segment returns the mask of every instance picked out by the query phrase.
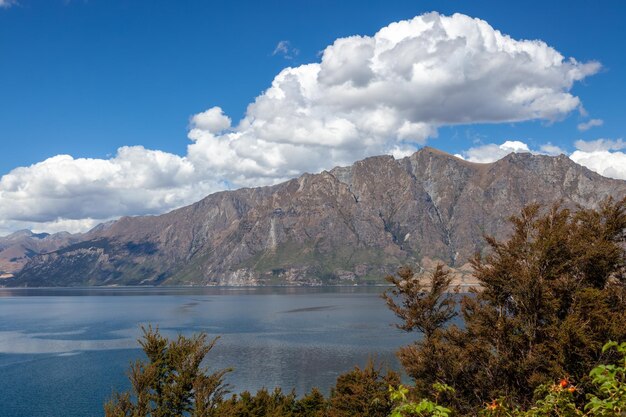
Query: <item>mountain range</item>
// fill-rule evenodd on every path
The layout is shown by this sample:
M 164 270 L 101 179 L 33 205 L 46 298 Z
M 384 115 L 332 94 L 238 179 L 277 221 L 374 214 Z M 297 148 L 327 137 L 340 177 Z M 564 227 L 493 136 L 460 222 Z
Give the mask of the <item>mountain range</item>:
M 273 186 L 217 192 L 196 203 L 159 216 L 124 217 L 80 235 L 65 235 L 55 238 L 58 246 L 47 249 L 43 246 L 24 250 L 13 270 L 14 277 L 2 280 L 7 286 L 137 285 L 299 285 L 380 283 L 385 275 L 405 264 L 427 266 L 439 260 L 458 270 L 461 282 L 467 277 L 468 259 L 474 254 L 485 250 L 484 234 L 504 238 L 511 232 L 508 218 L 529 203 L 551 204 L 560 200 L 564 206 L 594 207 L 607 196 L 626 197 L 626 181 L 605 178 L 575 163 L 563 155 L 556 157 L 526 153 L 513 153 L 493 163 L 483 164 L 472 163 L 426 146 L 410 156 L 401 159 L 385 156 L 367 158 L 348 167 L 339 167 L 316 174 L 307 174 Z M 28 239 L 45 241 L 57 235 L 38 237 L 34 235 Z
M 66 232 L 62 232 L 53 234 L 43 233 L 34 233 L 28 230 L 20 230 L 7 236 L 0 237 L 0 276 L 9 277 L 14 273 L 20 271 L 32 257 L 39 254 L 53 251 L 79 241 L 82 238 L 80 234 L 71 234 Z

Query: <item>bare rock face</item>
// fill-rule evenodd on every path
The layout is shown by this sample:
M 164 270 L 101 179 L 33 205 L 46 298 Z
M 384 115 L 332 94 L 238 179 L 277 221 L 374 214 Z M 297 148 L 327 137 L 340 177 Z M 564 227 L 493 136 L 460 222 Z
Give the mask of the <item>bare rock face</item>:
M 565 156 L 554 157 L 526 154 L 511 154 L 492 164 L 470 163 L 431 148 L 424 148 L 411 156 L 398 160 L 390 156 L 374 157 L 315 175 L 308 174 L 274 186 L 215 193 L 194 204 L 160 216 L 127 217 L 83 235 L 83 240 L 53 252 L 34 256 L 10 284 L 15 285 L 114 285 L 118 284 L 253 285 L 282 284 L 290 285 L 361 284 L 380 282 L 386 273 L 393 272 L 399 265 L 438 260 L 462 269 L 472 255 L 485 249 L 484 234 L 505 238 L 510 231 L 507 218 L 531 202 L 547 204 L 562 200 L 563 205 L 593 207 L 609 195 L 618 198 L 626 196 L 626 182 L 602 177 L 575 163 Z

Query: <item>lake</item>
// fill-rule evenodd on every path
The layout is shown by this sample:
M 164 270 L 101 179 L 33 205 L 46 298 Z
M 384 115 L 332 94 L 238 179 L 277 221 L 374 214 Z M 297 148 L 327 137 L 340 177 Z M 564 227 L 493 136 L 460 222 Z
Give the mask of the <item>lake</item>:
M 115 391 L 130 388 L 125 373 L 130 361 L 144 357 L 136 342 L 141 333 L 139 326 L 143 324 L 158 325 L 163 335 L 172 336 L 181 333 L 188 335 L 202 331 L 221 338 L 208 356 L 206 365 L 213 370 L 229 367 L 236 369 L 226 377 L 234 392 L 279 386 L 286 390 L 294 388 L 299 396 L 317 386 L 327 393 L 338 375 L 358 365 L 363 366 L 370 356 L 399 370 L 394 354 L 397 348 L 414 340 L 418 335 L 405 334 L 392 326 L 397 320 L 379 296 L 384 288 L 338 287 L 306 288 L 267 287 L 263 288 L 93 288 L 71 289 L 0 289 L 0 416 L 13 417 L 75 417 L 103 416 L 102 404 Z

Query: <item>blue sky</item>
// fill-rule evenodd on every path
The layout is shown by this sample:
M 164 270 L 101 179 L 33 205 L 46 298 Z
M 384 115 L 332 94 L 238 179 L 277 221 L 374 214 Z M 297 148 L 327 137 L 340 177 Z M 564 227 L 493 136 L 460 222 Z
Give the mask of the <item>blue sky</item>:
M 207 174 L 198 175 L 200 162 L 192 160 L 188 144 L 198 145 L 237 127 L 249 104 L 264 93 L 283 69 L 322 61 L 322 52 L 337 39 L 357 35 L 371 37 L 388 25 L 434 11 L 447 16 L 457 12 L 479 19 L 514 40 L 541 40 L 566 58 L 573 57 L 581 64 L 600 63 L 567 87 L 548 85 L 580 102 L 553 112 L 545 106 L 531 116 L 525 109 L 503 115 L 478 114 L 463 123 L 462 106 L 451 107 L 448 114 L 438 113 L 400 142 L 366 146 L 367 151 L 350 153 L 351 145 L 338 152 L 326 149 L 319 163 L 303 166 L 303 171 L 329 167 L 394 147 L 398 156 L 425 144 L 481 162 L 508 140 L 512 150 L 526 148 L 538 152 L 557 149 L 566 153 L 587 152 L 577 159 L 606 175 L 621 178 L 623 139 L 626 123 L 622 98 L 626 96 L 626 56 L 624 52 L 626 5 L 623 1 L 567 1 L 535 1 L 513 2 L 491 1 L 203 1 L 39 0 L 0 0 L 0 141 L 3 151 L 0 165 L 0 235 L 19 228 L 84 230 L 98 222 L 119 216 L 163 212 L 222 188 L 270 183 L 299 174 L 297 166 L 280 165 L 285 158 L 306 159 L 304 151 L 291 154 L 286 151 L 252 146 L 220 165 L 221 152 L 232 152 L 228 145 L 204 147 Z M 151 192 L 135 201 L 132 188 L 118 195 L 107 182 L 120 166 L 148 177 L 134 185 Z M 51 163 L 37 170 L 17 169 L 40 163 L 58 155 L 71 155 L 74 160 Z M 192 117 L 216 106 L 221 110 L 191 121 Z M 262 162 L 255 160 L 254 151 L 270 155 Z M 241 163 L 241 171 L 222 167 L 232 163 Z M 419 111 L 402 107 L 398 117 Z M 141 146 L 120 155 L 118 147 Z M 324 136 L 324 132 L 311 127 L 307 134 Z M 463 99 L 492 100 L 478 95 Z M 553 76 L 543 74 L 542 86 Z M 197 181 L 205 185 L 189 191 Z M 312 114 L 318 114 L 319 107 L 311 106 Z M 318 148 L 306 148 L 311 156 Z M 115 159 L 114 167 L 104 163 Z M 507 72 L 506 63 L 498 72 Z M 148 154 L 141 149 L 161 152 Z

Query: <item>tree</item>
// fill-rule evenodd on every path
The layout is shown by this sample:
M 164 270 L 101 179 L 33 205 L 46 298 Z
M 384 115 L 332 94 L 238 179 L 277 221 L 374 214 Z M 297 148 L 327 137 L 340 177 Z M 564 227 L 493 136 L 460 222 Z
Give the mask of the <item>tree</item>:
M 260 389 L 254 396 L 249 392 L 245 391 L 239 395 L 234 395 L 228 400 L 221 403 L 217 408 L 217 415 L 221 416 L 242 417 L 295 417 L 301 415 L 294 412 L 297 402 L 295 392 L 285 393 L 279 387 L 270 392 L 264 388 Z
M 408 332 L 416 330 L 421 332 L 429 339 L 435 332 L 458 314 L 455 310 L 456 304 L 454 296 L 458 291 L 457 287 L 453 292 L 449 292 L 452 279 L 450 270 L 445 268 L 442 264 L 438 264 L 425 282 L 408 267 L 399 268 L 397 277 L 390 275 L 384 278 L 395 287 L 384 292 L 382 296 L 385 300 L 389 309 L 393 311 L 403 322 L 395 325 L 400 329 Z M 396 304 L 397 299 L 402 299 L 401 305 Z
M 226 369 L 211 373 L 201 366 L 202 361 L 215 344 L 217 339 L 207 342 L 206 335 L 202 333 L 189 338 L 179 335 L 177 339 L 171 341 L 160 335 L 158 329 L 142 328 L 143 336 L 139 341 L 149 361 L 138 361 L 132 364 L 129 371 L 131 391 L 116 394 L 104 405 L 106 417 L 215 417 L 219 416 L 240 417 L 345 417 L 351 416 L 374 417 L 385 417 L 393 410 L 389 389 L 399 387 L 399 376 L 392 371 L 384 373 L 370 361 L 364 369 L 356 368 L 339 376 L 328 400 L 316 387 L 302 398 L 296 398 L 295 391 L 285 392 L 279 387 L 272 391 L 262 388 L 254 394 L 246 391 L 225 398 L 228 388 L 223 382 L 223 376 L 231 370 Z
M 295 406 L 295 410 L 294 414 L 297 416 L 306 417 L 322 417 L 326 416 L 327 406 L 327 402 L 324 396 L 317 388 L 313 388 L 310 393 L 306 395 L 297 402 Z
M 211 373 L 201 366 L 202 361 L 215 344 L 218 338 L 207 343 L 207 335 L 203 333 L 195 335 L 190 338 L 180 335 L 174 340 L 170 341 L 161 335 L 157 329 L 142 327 L 143 335 L 139 342 L 144 352 L 148 358 L 148 362 L 138 360 L 130 366 L 129 375 L 132 391 L 115 395 L 104 407 L 106 417 L 167 417 L 182 416 L 205 417 L 216 416 L 216 407 L 222 400 L 227 391 L 227 387 L 223 382 L 223 376 L 231 370 L 225 369 Z
M 535 392 L 537 399 L 534 404 L 526 410 L 510 406 L 508 399 L 504 397 L 493 400 L 477 412 L 480 417 L 614 417 L 626 415 L 626 343 L 609 342 L 602 348 L 603 353 L 614 348 L 619 357 L 618 363 L 604 364 L 593 368 L 589 374 L 592 381 L 591 391 L 586 394 L 586 403 L 577 405 L 574 398 L 582 393 L 580 388 L 571 383 L 567 378 L 562 378 L 556 383 L 544 384 L 539 386 Z M 390 389 L 391 397 L 397 404 L 390 417 L 447 417 L 451 415 L 458 415 L 455 411 L 438 404 L 437 400 L 421 399 L 417 401 L 410 401 L 407 395 L 410 391 L 401 385 L 398 389 Z M 444 384 L 438 384 L 435 388 L 439 394 L 450 392 L 452 388 Z
M 336 385 L 331 389 L 328 417 L 349 417 L 353 416 L 372 417 L 385 417 L 389 415 L 393 407 L 389 392 L 389 386 L 396 388 L 400 385 L 399 375 L 393 371 L 389 371 L 384 375 L 371 359 L 363 370 L 356 366 L 352 371 L 340 375 L 337 379 Z
M 439 382 L 442 365 L 439 338 L 442 329 L 450 320 L 458 315 L 456 310 L 457 304 L 456 299 L 459 287 L 451 289 L 452 276 L 451 271 L 439 263 L 430 274 L 423 276 L 414 273 L 412 269 L 406 266 L 398 269 L 397 277 L 387 275 L 386 280 L 393 285 L 392 289 L 385 291 L 382 295 L 388 306 L 403 322 L 395 326 L 407 332 L 417 331 L 423 334 L 423 340 L 413 345 L 404 347 L 399 350 L 398 356 L 410 375 L 412 370 L 419 369 L 420 378 L 415 378 L 415 388 L 413 395 L 439 395 L 432 389 Z
M 505 397 L 515 405 L 525 407 L 531 405 L 535 388 L 550 381 L 556 376 L 566 376 L 583 388 L 590 383 L 588 372 L 611 353 L 598 353 L 606 339 L 622 341 L 626 339 L 626 257 L 624 247 L 626 240 L 626 198 L 619 201 L 607 198 L 597 210 L 583 209 L 573 212 L 557 204 L 546 210 L 538 205 L 526 206 L 519 215 L 511 218 L 514 233 L 506 242 L 486 236 L 490 252 L 485 257 L 477 255 L 472 261 L 475 276 L 481 285 L 468 296 L 463 297 L 459 307 L 465 327 L 445 326 L 452 315 L 448 295 L 449 281 L 439 278 L 437 290 L 425 291 L 422 286 L 403 284 L 406 279 L 392 280 L 403 308 L 386 298 L 391 308 L 404 322 L 401 327 L 408 331 L 416 329 L 424 333 L 423 339 L 400 349 L 399 357 L 408 374 L 415 380 L 418 395 L 432 395 L 429 389 L 434 383 L 443 382 L 454 388 L 456 393 L 452 405 L 462 412 L 470 413 L 495 398 Z

